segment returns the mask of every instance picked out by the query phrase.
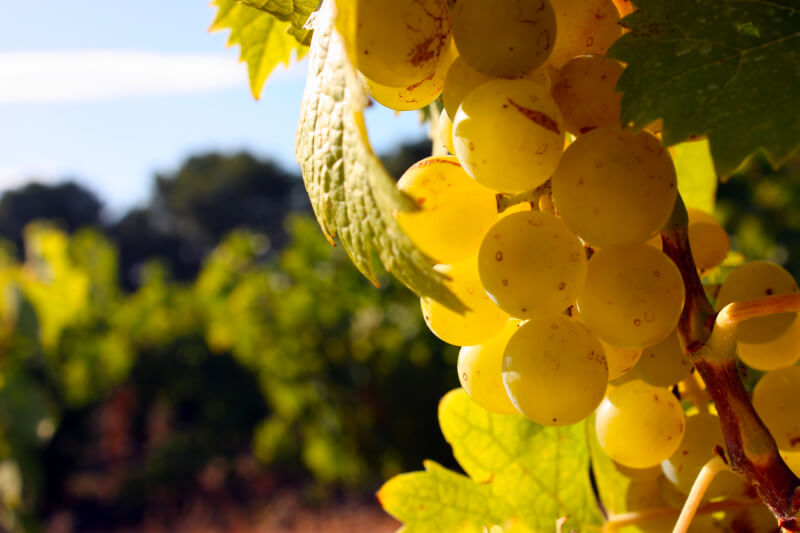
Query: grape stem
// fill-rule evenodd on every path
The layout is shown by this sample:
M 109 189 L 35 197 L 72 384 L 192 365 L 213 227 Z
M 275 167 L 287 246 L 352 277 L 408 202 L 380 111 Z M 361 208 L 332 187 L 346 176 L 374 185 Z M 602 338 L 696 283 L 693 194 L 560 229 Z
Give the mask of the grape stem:
M 717 473 L 727 468 L 726 463 L 718 456 L 716 455 L 703 466 L 693 484 L 690 492 L 684 504 L 672 533 L 686 533 L 698 509 L 707 490 Z
M 800 312 L 800 293 L 793 293 L 768 296 L 752 300 L 740 302 L 733 302 L 724 307 L 718 314 L 715 321 L 715 328 L 719 328 L 730 327 L 743 321 L 749 319 L 777 313 L 788 312 Z
M 611 533 L 623 527 L 629 526 L 662 518 L 670 518 L 679 516 L 680 511 L 672 507 L 664 507 L 662 508 L 657 508 L 611 515 L 603 527 L 603 533 Z M 694 516 L 714 513 L 724 511 L 744 509 L 761 505 L 761 502 L 757 501 L 742 502 L 731 500 L 721 500 L 723 501 L 712 502 L 698 508 Z
M 691 254 L 688 236 L 688 217 L 685 206 L 679 195 L 672 216 L 662 231 L 663 250 L 679 268 L 685 285 L 685 303 L 678 327 L 685 349 L 705 383 L 719 415 L 731 468 L 745 477 L 777 518 L 780 526 L 789 531 L 800 530 L 795 516 L 800 508 L 800 481 L 786 465 L 780 456 L 774 439 L 754 410 L 736 365 L 736 351 L 735 332 L 739 321 L 764 314 L 786 310 L 783 306 L 795 305 L 792 298 L 770 297 L 770 303 L 766 305 L 760 299 L 731 305 L 727 312 L 717 314 L 707 298 Z

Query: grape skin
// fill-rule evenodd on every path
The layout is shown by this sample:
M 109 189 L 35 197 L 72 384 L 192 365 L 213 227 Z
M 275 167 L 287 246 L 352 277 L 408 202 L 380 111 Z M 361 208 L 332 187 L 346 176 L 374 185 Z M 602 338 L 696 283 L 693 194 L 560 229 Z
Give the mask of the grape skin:
M 599 339 L 603 346 L 609 370 L 609 380 L 614 380 L 626 374 L 633 369 L 639 360 L 642 354 L 641 349 L 635 348 L 625 348 L 616 346 Z
M 527 80 L 510 80 L 498 79 L 482 84 L 467 95 L 461 104 L 454 118 L 453 132 L 456 154 L 467 173 L 480 183 L 499 192 L 518 192 L 533 189 L 546 181 L 555 169 L 563 151 L 563 136 L 556 121 L 558 114 L 557 106 L 547 90 Z
M 731 302 L 750 300 L 770 295 L 786 294 L 798 291 L 797 285 L 791 274 L 777 264 L 765 261 L 755 261 L 738 266 L 730 273 L 721 286 L 717 298 L 716 306 L 717 312 Z M 780 313 L 762 317 L 748 319 L 737 325 L 737 337 L 739 341 L 753 344 L 768 342 L 774 340 L 788 330 L 795 320 L 797 313 Z
M 423 317 L 430 330 L 443 341 L 458 346 L 470 346 L 482 343 L 500 331 L 509 319 L 509 315 L 495 305 L 487 295 L 480 281 L 477 270 L 476 259 L 472 259 L 451 265 L 436 265 L 435 269 L 451 278 L 444 284 L 470 309 L 462 314 L 452 310 L 432 299 L 424 297 L 420 300 Z
M 697 269 L 703 274 L 721 264 L 730 250 L 730 240 L 725 230 L 712 215 L 698 209 L 687 208 L 689 223 L 688 227 L 690 246 Z
M 612 389 L 597 409 L 595 428 L 600 445 L 609 457 L 619 463 L 632 468 L 647 468 L 658 464 L 672 455 L 679 446 L 685 430 L 684 413 L 679 401 L 666 389 L 655 387 L 638 380 L 632 380 Z
M 681 381 L 690 375 L 693 367 L 692 362 L 685 354 L 676 329 L 664 339 L 658 343 L 644 348 L 640 360 L 634 368 L 634 372 L 638 378 L 654 386 L 668 387 Z
M 419 249 L 439 263 L 447 264 L 459 262 L 476 255 L 481 241 L 486 231 L 497 219 L 496 200 L 494 192 L 470 179 L 454 156 L 436 156 L 423 159 L 410 167 L 398 181 L 398 188 L 412 197 L 420 207 L 418 211 L 396 213 L 397 220 L 403 230 Z M 457 233 L 452 230 L 458 228 Z
M 336 20 L 343 34 L 353 36 L 351 54 L 354 65 L 368 78 L 379 84 L 391 87 L 406 87 L 424 79 L 434 72 L 441 56 L 447 52 L 450 46 L 451 28 L 450 16 L 445 0 L 359 0 L 354 7 L 353 20 Z
M 621 30 L 617 23 L 619 19 L 619 14 L 612 0 L 554 0 L 553 5 L 558 30 L 553 50 L 547 62 L 553 69 L 559 69 L 568 61 L 576 56 L 593 54 L 604 55 L 612 43 L 620 36 Z
M 584 288 L 577 300 L 578 309 L 585 324 L 602 339 L 617 346 L 634 348 L 656 344 L 663 339 L 676 327 L 684 302 L 684 285 L 679 270 L 665 254 L 645 244 L 631 247 L 598 250 L 589 261 Z
M 519 77 L 543 64 L 552 50 L 556 35 L 556 19 L 550 0 L 459 0 L 452 9 L 452 20 L 454 40 L 461 56 L 476 70 L 490 76 L 514 78 Z
M 677 196 L 677 177 L 671 158 L 656 137 L 644 131 L 638 133 L 601 126 L 581 136 L 567 148 L 552 178 L 553 198 L 560 215 L 571 229 L 584 240 L 600 248 L 638 244 L 646 241 L 661 229 L 671 215 Z
M 554 82 L 552 93 L 561 113 L 563 127 L 569 132 L 575 135 L 580 135 L 600 126 L 617 127 L 621 126 L 620 115 L 621 93 L 616 92 L 616 85 L 623 68 L 618 62 L 601 56 L 579 56 L 570 60 L 559 70 Z
M 520 414 L 510 400 L 506 392 L 502 377 L 503 354 L 510 338 L 520 326 L 520 320 L 510 320 L 499 332 L 480 345 L 462 347 L 459 352 L 457 367 L 459 379 L 462 387 L 473 401 L 488 411 L 498 414 Z
M 452 122 L 446 110 L 443 108 L 439 118 L 438 127 L 438 134 L 440 141 L 451 155 L 455 153 L 453 145 Z
M 800 367 L 795 366 L 767 372 L 759 381 L 753 391 L 752 403 L 756 411 L 775 439 L 778 446 L 782 451 L 800 451 L 800 401 L 798 401 L 798 391 L 800 391 Z
M 787 331 L 772 341 L 754 344 L 737 341 L 737 354 L 742 362 L 755 369 L 765 371 L 774 370 L 795 365 L 800 359 L 800 321 L 795 320 Z
M 559 313 L 571 305 L 581 290 L 587 267 L 584 249 L 580 242 L 558 218 L 551 214 L 537 211 L 525 211 L 511 214 L 500 219 L 488 230 L 481 244 L 478 256 L 478 267 L 482 283 L 489 294 L 499 306 L 513 316 L 523 318 L 538 318 Z
M 512 335 L 504 352 L 502 377 L 510 400 L 519 411 L 535 422 L 544 425 L 566 425 L 576 423 L 590 414 L 603 398 L 607 385 L 608 373 L 602 346 L 584 325 L 563 315 L 528 321 Z

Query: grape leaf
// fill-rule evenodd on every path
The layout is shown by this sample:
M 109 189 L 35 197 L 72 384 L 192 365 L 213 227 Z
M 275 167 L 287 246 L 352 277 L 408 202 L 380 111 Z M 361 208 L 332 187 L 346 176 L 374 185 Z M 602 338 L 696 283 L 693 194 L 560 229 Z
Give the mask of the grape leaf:
M 209 31 L 216 31 L 228 29 L 231 31 L 227 46 L 239 45 L 241 47 L 240 60 L 245 61 L 248 66 L 250 85 L 253 96 L 258 100 L 268 75 L 280 64 L 288 65 L 293 58 L 298 59 L 304 56 L 308 48 L 286 32 L 293 26 L 288 22 L 279 20 L 271 14 L 240 3 L 234 0 L 213 0 L 213 4 L 219 9 Z
M 472 402 L 461 388 L 447 394 L 440 403 L 439 421 L 446 440 L 451 444 L 456 458 L 471 480 L 471 485 L 460 478 L 456 492 L 447 487 L 457 485 L 453 478 L 446 484 L 438 480 L 443 474 L 416 473 L 400 475 L 386 483 L 378 495 L 386 510 L 405 523 L 408 531 L 451 531 L 468 524 L 474 528 L 513 524 L 534 532 L 554 532 L 557 518 L 568 517 L 564 528 L 585 531 L 601 523 L 602 518 L 596 505 L 589 478 L 589 453 L 583 424 L 561 427 L 546 427 L 538 425 L 519 415 L 497 415 L 489 413 Z M 426 514 L 416 511 L 415 506 L 421 494 L 447 494 L 447 500 L 437 503 L 438 517 L 447 517 L 447 522 L 436 523 L 436 528 L 426 529 Z M 401 497 L 408 498 L 408 502 L 398 501 Z
M 638 9 L 621 21 L 631 31 L 620 38 L 607 54 L 628 64 L 616 87 L 622 92 L 622 121 L 643 127 L 659 117 L 663 118 L 663 138 L 666 145 L 672 145 L 698 135 L 707 135 L 717 174 L 726 178 L 753 152 L 763 150 L 773 166 L 779 166 L 797 151 L 800 140 L 800 108 L 797 104 L 797 89 L 800 85 L 800 4 L 795 0 L 635 0 Z
M 593 471 L 600 499 L 606 512 L 610 515 L 626 512 L 626 493 L 630 480 L 618 471 L 613 462 L 601 448 L 595 432 L 595 415 L 591 415 L 585 423 L 587 439 L 589 446 Z
M 369 146 L 362 111 L 368 100 L 349 61 L 340 35 L 335 31 L 332 2 L 326 0 L 317 15 L 311 46 L 308 76 L 303 98 L 295 152 L 317 220 L 331 243 L 338 237 L 356 267 L 374 284 L 378 284 L 373 263 L 373 253 L 377 254 L 384 267 L 415 293 L 431 297 L 456 310 L 462 311 L 466 308 L 444 284 L 444 277 L 433 269 L 433 261 L 418 250 L 400 228 L 394 216 L 396 210 L 414 210 L 418 208 L 411 198 L 401 192 Z
M 304 28 L 306 22 L 311 13 L 315 11 L 318 4 L 318 0 L 237 0 L 241 3 L 269 13 L 279 20 L 292 23 L 288 32 L 296 38 L 299 43 L 306 45 L 310 44 L 311 36 L 311 31 Z
M 679 191 L 686 206 L 702 210 L 708 213 L 713 213 L 716 194 L 717 178 L 707 140 L 681 143 L 674 147 L 673 160 L 677 174 Z

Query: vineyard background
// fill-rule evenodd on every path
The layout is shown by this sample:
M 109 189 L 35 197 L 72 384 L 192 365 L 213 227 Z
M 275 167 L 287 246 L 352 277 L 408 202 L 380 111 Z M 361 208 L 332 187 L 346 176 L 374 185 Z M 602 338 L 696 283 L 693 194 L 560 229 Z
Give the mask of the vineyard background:
M 385 275 L 380 289 L 373 288 L 355 269 L 341 249 L 330 247 L 314 222 L 297 172 L 246 154 L 192 156 L 174 174 L 155 176 L 150 202 L 113 221 L 104 218 L 102 202 L 90 191 L 71 183 L 31 185 L 4 193 L 0 202 L 0 411 L 0 490 L 4 528 L 20 524 L 49 531 L 298 531 L 392 530 L 398 525 L 379 510 L 372 494 L 382 481 L 402 471 L 418 469 L 425 457 L 457 469 L 437 426 L 435 405 L 443 393 L 459 384 L 455 372 L 457 350 L 436 340 L 422 324 L 416 297 Z M 750 259 L 770 258 L 800 277 L 800 160 L 796 159 L 775 174 L 760 159 L 719 189 L 717 213 L 734 239 L 734 248 Z M 382 158 L 394 177 L 430 151 L 429 140 L 399 147 Z

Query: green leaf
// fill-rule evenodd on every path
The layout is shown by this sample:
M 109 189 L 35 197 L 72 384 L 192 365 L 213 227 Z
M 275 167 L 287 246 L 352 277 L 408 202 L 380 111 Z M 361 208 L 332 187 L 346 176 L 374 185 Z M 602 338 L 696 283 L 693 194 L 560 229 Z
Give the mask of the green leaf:
M 310 44 L 312 31 L 303 28 L 309 16 L 315 11 L 318 4 L 318 0 L 239 0 L 241 3 L 269 13 L 279 20 L 292 23 L 288 31 L 302 44 L 306 45 Z
M 609 55 L 628 64 L 618 83 L 618 90 L 622 91 L 622 119 L 640 128 L 662 116 L 664 143 L 670 145 L 701 135 L 707 134 L 717 174 L 727 177 L 753 152 L 763 150 L 774 167 L 782 164 L 797 151 L 800 140 L 800 106 L 796 105 L 800 83 L 800 6 L 796 0 L 636 0 L 637 10 L 621 22 L 632 31 L 620 38 L 609 51 Z
M 293 57 L 296 61 L 305 55 L 307 48 L 286 32 L 292 28 L 291 23 L 279 20 L 269 13 L 241 4 L 234 0 L 213 0 L 212 4 L 218 8 L 217 15 L 209 31 L 231 30 L 228 46 L 240 45 L 241 50 L 240 59 L 248 64 L 251 91 L 254 97 L 258 99 L 268 76 L 280 63 L 288 66 Z
M 626 492 L 631 480 L 621 474 L 607 454 L 602 450 L 596 436 L 595 425 L 595 415 L 591 415 L 585 423 L 586 435 L 590 450 L 592 467 L 600 499 L 606 511 L 610 515 L 626 512 Z
M 521 415 L 497 415 L 489 413 L 472 402 L 461 388 L 447 394 L 440 403 L 439 421 L 446 440 L 451 444 L 456 458 L 471 480 L 445 470 L 432 473 L 430 465 L 426 465 L 427 472 L 407 474 L 392 479 L 378 492 L 385 509 L 406 524 L 406 531 L 433 532 L 458 530 L 463 527 L 467 531 L 495 525 L 512 526 L 531 532 L 553 532 L 558 518 L 568 517 L 564 528 L 585 531 L 593 529 L 602 522 L 589 480 L 589 453 L 583 424 L 561 427 L 546 427 L 535 424 Z M 435 500 L 435 508 L 419 510 L 416 505 Z M 429 516 L 435 516 L 441 520 L 429 528 Z
M 702 210 L 708 213 L 713 213 L 716 195 L 717 179 L 707 140 L 679 143 L 674 149 L 673 157 L 678 179 L 678 188 L 686 206 Z
M 368 100 L 349 61 L 341 38 L 335 30 L 332 2 L 326 1 L 317 16 L 315 31 L 311 46 L 309 71 L 302 104 L 295 151 L 317 220 L 331 243 L 338 237 L 356 267 L 374 284 L 378 285 L 373 263 L 373 254 L 377 254 L 386 269 L 417 294 L 432 297 L 457 310 L 466 309 L 443 283 L 444 277 L 433 269 L 433 261 L 419 251 L 401 230 L 393 214 L 398 210 L 417 210 L 415 203 L 398 189 L 369 145 L 362 112 Z

